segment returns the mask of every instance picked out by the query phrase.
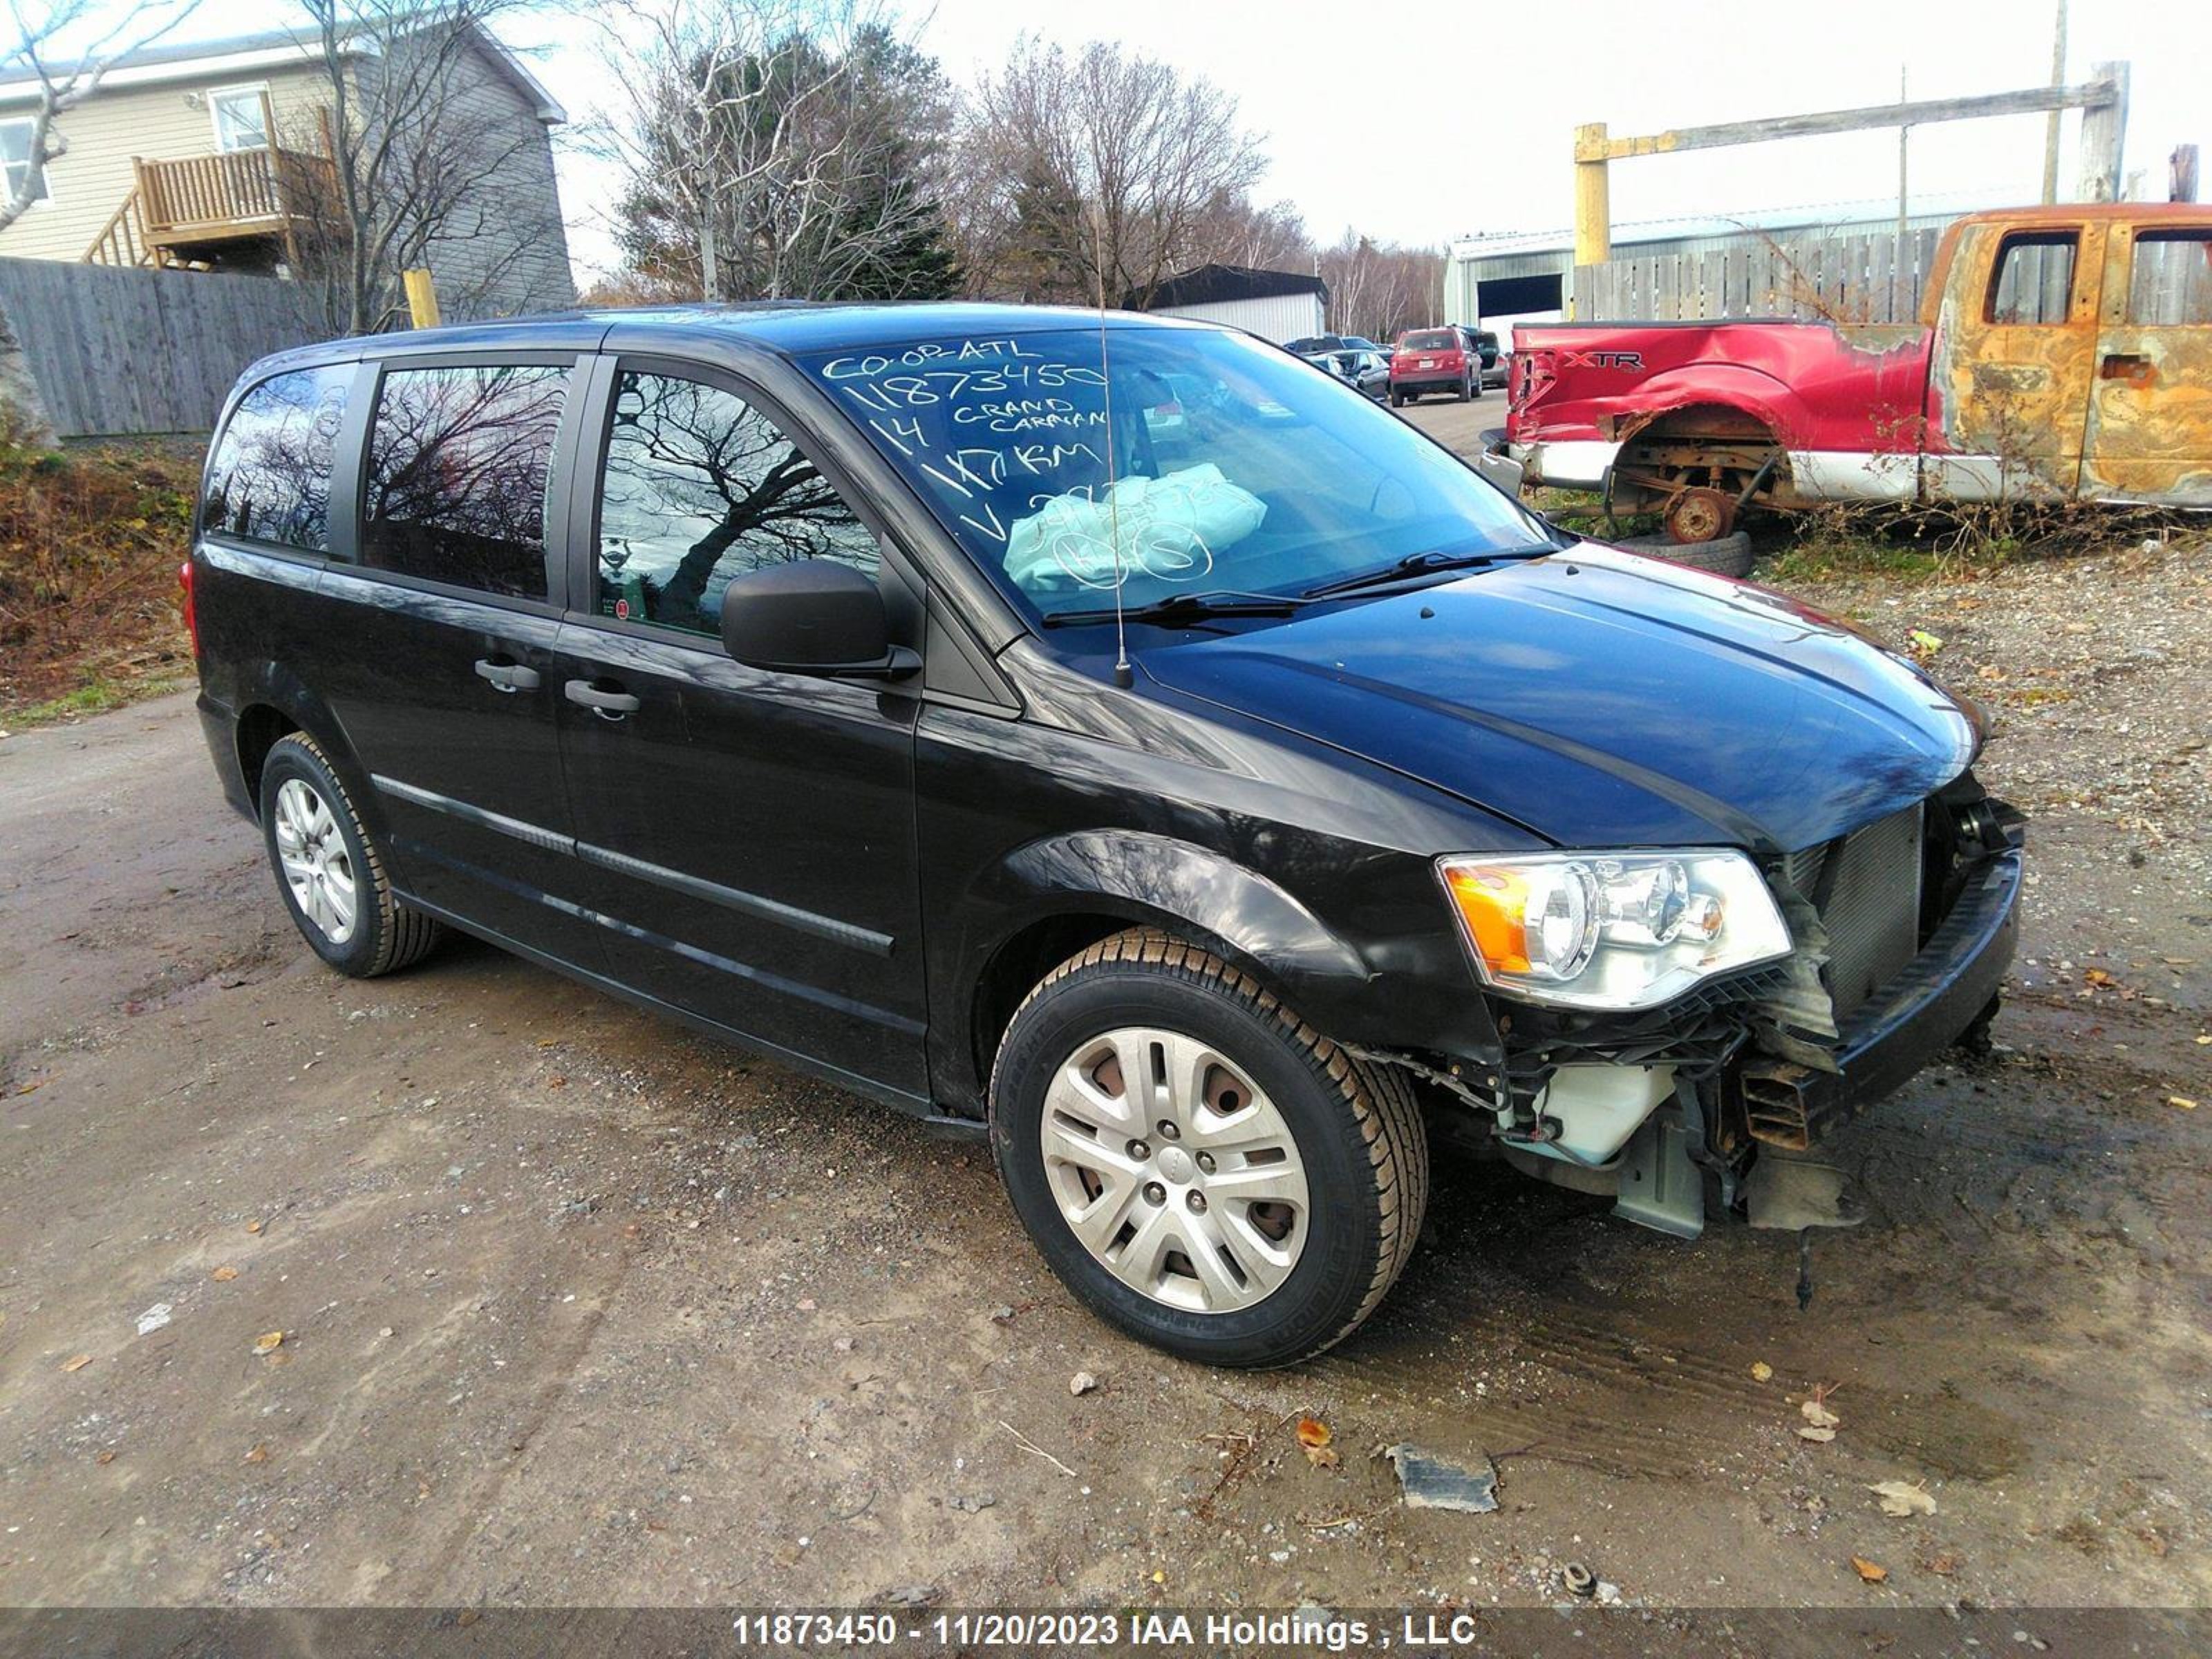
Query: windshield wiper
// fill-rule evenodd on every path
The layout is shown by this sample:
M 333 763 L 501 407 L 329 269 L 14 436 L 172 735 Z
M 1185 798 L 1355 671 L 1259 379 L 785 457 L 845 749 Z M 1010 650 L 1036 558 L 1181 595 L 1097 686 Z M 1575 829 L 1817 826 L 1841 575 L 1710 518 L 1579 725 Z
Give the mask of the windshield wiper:
M 1315 599 L 1387 585 L 1431 573 L 1488 565 L 1502 556 L 1493 552 L 1449 554 L 1434 550 L 1407 556 L 1390 566 L 1334 580 L 1304 591 L 1303 599 Z
M 1227 593 L 1179 594 L 1118 613 L 1127 623 L 1172 624 L 1214 617 L 1288 616 L 1311 596 L 1285 594 L 1279 596 Z M 1042 617 L 1042 626 L 1052 627 L 1113 622 L 1118 614 L 1112 606 L 1057 612 Z

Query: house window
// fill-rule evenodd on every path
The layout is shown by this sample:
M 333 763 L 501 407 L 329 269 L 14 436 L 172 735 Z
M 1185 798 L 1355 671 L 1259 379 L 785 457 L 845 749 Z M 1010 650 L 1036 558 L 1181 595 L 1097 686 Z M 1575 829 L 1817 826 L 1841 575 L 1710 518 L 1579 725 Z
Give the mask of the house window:
M 35 166 L 32 153 L 34 124 L 29 118 L 0 121 L 0 190 L 5 192 L 0 198 L 12 204 L 23 195 L 26 180 L 30 185 L 27 199 L 32 202 L 44 201 L 49 194 L 42 169 Z
M 226 152 L 264 148 L 270 143 L 264 85 L 217 89 L 208 95 L 217 150 Z

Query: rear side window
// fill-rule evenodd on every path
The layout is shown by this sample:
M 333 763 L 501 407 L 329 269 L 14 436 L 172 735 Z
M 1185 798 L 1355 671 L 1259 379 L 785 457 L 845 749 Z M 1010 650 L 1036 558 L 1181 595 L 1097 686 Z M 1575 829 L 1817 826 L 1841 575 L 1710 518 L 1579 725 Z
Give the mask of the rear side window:
M 1461 341 L 1453 331 L 1446 329 L 1410 331 L 1401 339 L 1401 349 L 1419 351 L 1460 349 Z
M 2212 324 L 2212 231 L 2140 231 L 2135 239 L 2127 319 L 2132 325 L 2155 326 L 2202 326 Z
M 508 365 L 394 369 L 384 375 L 364 483 L 363 562 L 374 568 L 505 596 L 538 599 L 547 598 L 545 484 L 568 371 L 560 367 Z
M 873 537 L 806 456 L 764 415 L 732 391 L 689 379 L 626 370 L 617 382 L 604 470 L 598 557 L 599 613 L 711 635 L 719 634 L 721 596 L 732 578 L 774 564 L 811 558 L 832 558 L 875 574 L 881 557 Z
M 2039 325 L 2064 324 L 2069 313 L 2077 243 L 2076 233 L 2068 232 L 2008 234 L 2001 245 L 1992 277 L 1986 320 L 1998 325 Z
M 199 520 L 202 531 L 314 552 L 326 552 L 334 440 L 343 420 L 347 389 L 356 370 L 350 363 L 281 374 L 258 384 L 240 400 L 213 451 Z

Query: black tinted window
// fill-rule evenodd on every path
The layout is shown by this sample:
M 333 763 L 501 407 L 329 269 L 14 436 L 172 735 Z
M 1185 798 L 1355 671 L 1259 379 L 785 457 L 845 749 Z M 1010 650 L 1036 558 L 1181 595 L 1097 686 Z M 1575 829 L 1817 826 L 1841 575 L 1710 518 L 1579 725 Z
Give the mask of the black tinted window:
M 775 563 L 818 557 L 836 559 L 874 574 L 880 560 L 875 540 L 806 457 L 763 415 L 733 392 L 690 380 L 625 371 L 618 380 L 604 473 L 598 562 L 600 613 L 712 635 L 719 631 L 721 593 L 732 578 Z
M 567 370 L 551 367 L 471 367 L 394 370 L 385 374 L 373 434 L 365 490 L 364 562 L 384 569 L 509 596 L 546 598 L 544 492 L 550 455 L 558 423 Z
M 355 370 L 349 363 L 282 374 L 259 383 L 240 399 L 213 452 L 201 514 L 202 529 L 313 551 L 328 551 L 328 513 L 334 439 L 343 419 L 346 389 Z

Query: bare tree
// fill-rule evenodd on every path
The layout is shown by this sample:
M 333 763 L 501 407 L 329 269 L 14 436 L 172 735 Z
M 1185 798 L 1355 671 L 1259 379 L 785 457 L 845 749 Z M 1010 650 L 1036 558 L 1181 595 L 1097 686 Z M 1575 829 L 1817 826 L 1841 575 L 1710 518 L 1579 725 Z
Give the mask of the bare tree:
M 533 0 L 306 0 L 328 104 L 295 124 L 285 163 L 293 200 L 307 212 L 300 251 L 303 277 L 319 285 L 327 323 L 339 332 L 374 332 L 405 315 L 401 278 L 407 268 L 430 266 L 446 307 L 465 314 L 566 302 L 568 296 L 561 226 L 545 210 L 552 200 L 541 132 L 508 96 L 490 95 L 493 20 L 532 8 Z
M 21 169 L 0 197 L 0 232 L 3 232 L 46 193 L 46 169 L 70 149 L 59 117 L 94 95 L 116 60 L 160 40 L 191 15 L 199 0 L 152 0 L 110 10 L 96 0 L 63 0 L 27 10 L 20 0 L 8 0 L 8 32 L 0 44 L 0 74 L 27 70 L 36 90 Z M 8 318 L 0 312 L 0 410 L 13 429 L 0 437 L 45 447 L 56 441 L 52 422 Z
M 608 137 L 629 175 L 620 238 L 634 268 L 647 283 L 714 300 L 760 298 L 934 297 L 951 285 L 938 179 L 951 100 L 936 64 L 894 28 L 871 0 L 645 0 L 617 14 L 608 57 L 630 97 Z
M 1406 329 L 1435 322 L 1440 319 L 1444 257 L 1440 251 L 1379 244 L 1348 228 L 1336 245 L 1318 255 L 1317 268 L 1330 292 L 1330 319 L 1336 331 L 1387 342 Z
M 1235 99 L 1210 82 L 1108 43 L 1093 42 L 1072 57 L 1061 47 L 1024 36 L 999 73 L 982 77 L 964 106 L 957 155 L 957 240 L 963 263 L 982 290 L 1030 300 L 1131 300 L 1142 306 L 1174 270 L 1206 259 L 1206 230 L 1243 204 L 1265 167 L 1257 137 L 1240 127 Z

